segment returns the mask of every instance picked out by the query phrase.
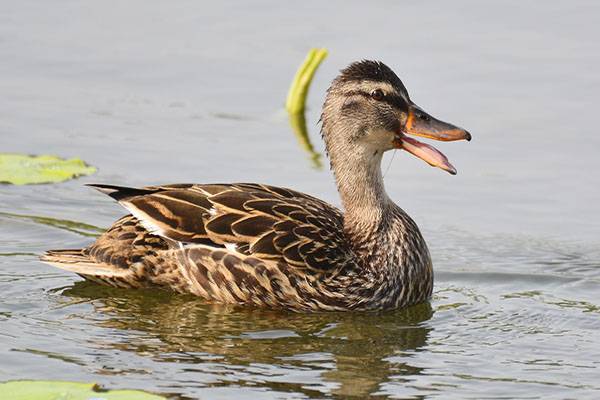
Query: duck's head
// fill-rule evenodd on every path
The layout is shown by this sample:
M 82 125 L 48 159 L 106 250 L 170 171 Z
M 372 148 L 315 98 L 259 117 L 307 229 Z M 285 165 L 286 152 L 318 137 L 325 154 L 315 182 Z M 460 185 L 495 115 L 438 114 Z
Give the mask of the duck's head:
M 333 167 L 341 158 L 366 159 L 380 158 L 383 152 L 393 149 L 402 149 L 427 162 L 452 174 L 456 174 L 456 170 L 442 153 L 433 147 L 414 138 L 416 136 L 442 141 L 470 140 L 471 136 L 466 130 L 432 117 L 412 102 L 404 85 L 394 72 L 382 62 L 366 60 L 354 63 L 342 70 L 340 74 L 333 82 L 328 91 L 322 114 L 322 132 Z

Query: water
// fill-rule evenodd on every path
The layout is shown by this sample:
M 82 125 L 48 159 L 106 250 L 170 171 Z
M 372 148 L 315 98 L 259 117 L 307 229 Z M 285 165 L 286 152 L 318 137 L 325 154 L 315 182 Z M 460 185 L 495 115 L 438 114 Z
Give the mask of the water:
M 307 398 L 599 398 L 600 354 L 600 198 L 597 117 L 595 109 L 600 100 L 598 4 L 593 2 L 516 2 L 491 5 L 478 2 L 382 2 L 370 7 L 361 2 L 306 2 L 296 10 L 274 1 L 201 5 L 196 2 L 156 3 L 140 2 L 55 3 L 25 2 L 3 4 L 0 14 L 0 147 L 5 152 L 46 153 L 81 157 L 100 169 L 97 175 L 57 185 L 0 188 L 0 379 L 56 379 L 98 382 L 110 388 L 136 388 L 186 398 L 298 399 Z M 455 178 L 398 152 L 386 176 L 388 192 L 418 222 L 430 246 L 437 274 L 432 304 L 384 314 L 296 314 L 202 304 L 194 298 L 153 292 L 116 290 L 93 285 L 36 261 L 44 249 L 82 247 L 124 212 L 115 203 L 82 185 L 87 182 L 139 185 L 175 182 L 255 181 L 291 187 L 339 203 L 329 172 L 312 168 L 292 136 L 282 106 L 289 81 L 309 47 L 326 46 L 332 53 L 318 72 L 309 95 L 308 124 L 316 149 L 322 151 L 316 124 L 324 91 L 338 69 L 359 58 L 380 58 L 399 73 L 416 103 L 436 116 L 468 128 L 474 135 L 473 142 L 439 144 L 460 172 Z

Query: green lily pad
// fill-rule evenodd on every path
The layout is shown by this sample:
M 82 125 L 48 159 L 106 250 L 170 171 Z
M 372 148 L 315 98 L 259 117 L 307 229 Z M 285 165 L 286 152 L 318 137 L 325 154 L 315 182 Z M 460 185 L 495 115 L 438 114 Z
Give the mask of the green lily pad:
M 57 381 L 12 381 L 4 383 L 0 383 L 0 392 L 3 398 L 14 400 L 165 400 L 165 397 L 134 390 L 103 390 L 98 385 L 91 383 L 84 383 Z
M 96 168 L 88 165 L 79 158 L 63 159 L 55 156 L 47 155 L 42 155 L 36 156 L 16 154 L 0 154 L 0 183 L 5 183 L 18 185 L 62 182 L 71 179 L 84 175 L 89 175 L 96 172 Z

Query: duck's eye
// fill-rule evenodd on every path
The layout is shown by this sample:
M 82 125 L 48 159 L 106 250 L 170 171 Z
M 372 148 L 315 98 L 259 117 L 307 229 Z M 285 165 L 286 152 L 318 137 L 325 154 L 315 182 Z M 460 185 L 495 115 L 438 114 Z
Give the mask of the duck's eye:
M 376 89 L 371 92 L 371 96 L 374 100 L 379 101 L 383 100 L 385 96 L 382 90 L 380 89 Z

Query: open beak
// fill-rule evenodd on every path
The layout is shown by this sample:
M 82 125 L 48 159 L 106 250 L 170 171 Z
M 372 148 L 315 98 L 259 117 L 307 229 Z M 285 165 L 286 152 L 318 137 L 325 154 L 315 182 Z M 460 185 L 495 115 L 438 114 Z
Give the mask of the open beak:
M 448 123 L 439 120 L 431 116 L 415 105 L 411 104 L 408 111 L 408 116 L 405 124 L 397 134 L 394 143 L 394 147 L 405 150 L 410 153 L 431 165 L 442 169 L 454 175 L 456 174 L 456 169 L 451 165 L 446 156 L 432 146 L 431 146 L 406 135 L 418 136 L 440 141 L 471 140 L 471 134 L 463 129 Z

